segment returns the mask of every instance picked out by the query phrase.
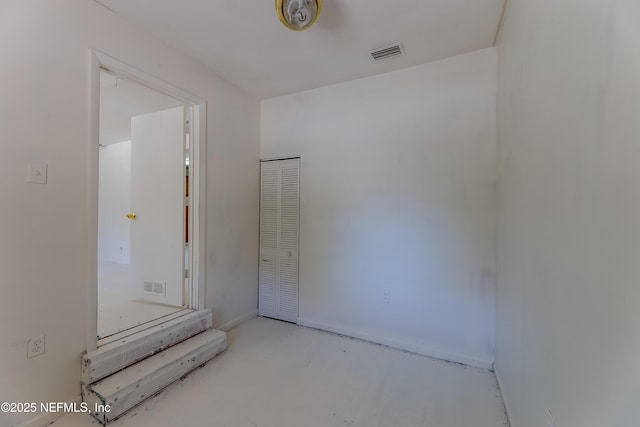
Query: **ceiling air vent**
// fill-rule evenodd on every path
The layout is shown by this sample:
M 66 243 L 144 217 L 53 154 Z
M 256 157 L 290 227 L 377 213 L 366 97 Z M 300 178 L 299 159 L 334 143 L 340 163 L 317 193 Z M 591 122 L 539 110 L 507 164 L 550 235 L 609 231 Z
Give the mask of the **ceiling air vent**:
M 384 60 L 392 57 L 404 55 L 404 50 L 401 43 L 397 43 L 390 45 L 386 46 L 370 51 L 371 59 L 376 62 Z

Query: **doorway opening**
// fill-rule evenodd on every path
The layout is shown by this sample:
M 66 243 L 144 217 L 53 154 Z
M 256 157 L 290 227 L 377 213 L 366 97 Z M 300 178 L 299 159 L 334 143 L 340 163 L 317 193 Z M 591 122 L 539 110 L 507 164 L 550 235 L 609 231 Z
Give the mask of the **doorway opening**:
M 89 262 L 89 311 L 88 350 L 172 320 L 190 311 L 202 309 L 203 297 L 202 286 L 204 273 L 200 259 L 204 253 L 203 242 L 199 237 L 204 208 L 199 202 L 204 190 L 204 168 L 200 161 L 204 156 L 204 148 L 200 141 L 204 133 L 204 102 L 100 53 L 92 51 L 92 95 L 90 123 L 92 142 L 89 179 L 94 202 L 90 214 L 89 223 L 92 230 L 89 245 L 92 249 Z

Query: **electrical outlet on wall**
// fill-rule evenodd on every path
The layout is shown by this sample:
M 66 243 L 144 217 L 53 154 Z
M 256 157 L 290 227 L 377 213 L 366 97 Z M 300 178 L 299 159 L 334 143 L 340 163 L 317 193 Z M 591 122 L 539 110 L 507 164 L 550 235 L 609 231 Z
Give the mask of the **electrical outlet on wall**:
M 383 295 L 383 299 L 386 304 L 390 304 L 390 290 L 386 289 L 385 288 Z
M 38 356 L 45 352 L 45 338 L 44 334 L 39 336 L 33 337 L 28 341 L 28 352 L 27 357 L 30 358 Z
M 546 426 L 549 427 L 556 427 L 555 419 L 554 418 L 552 414 L 550 409 L 547 408 L 547 421 Z

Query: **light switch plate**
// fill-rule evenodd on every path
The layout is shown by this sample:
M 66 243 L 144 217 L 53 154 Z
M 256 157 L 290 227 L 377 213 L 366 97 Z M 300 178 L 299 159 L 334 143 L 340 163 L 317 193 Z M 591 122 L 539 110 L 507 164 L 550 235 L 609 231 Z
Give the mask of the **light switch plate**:
M 47 163 L 39 163 L 29 162 L 28 166 L 27 183 L 47 184 Z

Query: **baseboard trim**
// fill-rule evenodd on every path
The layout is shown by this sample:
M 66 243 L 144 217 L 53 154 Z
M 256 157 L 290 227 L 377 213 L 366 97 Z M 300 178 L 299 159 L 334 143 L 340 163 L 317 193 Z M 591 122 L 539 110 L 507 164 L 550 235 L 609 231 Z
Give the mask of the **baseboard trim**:
M 490 370 L 493 370 L 493 361 L 458 354 L 451 352 L 441 350 L 427 345 L 419 344 L 377 335 L 369 333 L 341 327 L 337 325 L 305 318 L 298 318 L 299 325 L 352 337 L 406 351 L 450 362 L 458 363 L 467 366 Z
M 506 415 L 509 422 L 509 426 L 513 427 L 512 419 L 512 414 L 508 400 L 503 390 L 504 390 L 500 378 L 500 374 L 498 368 L 494 365 L 494 372 L 497 382 L 500 393 L 504 404 L 505 410 Z
M 226 332 L 231 329 L 240 324 L 257 316 L 258 314 L 258 310 L 254 310 L 250 312 L 236 318 L 220 326 L 216 327 L 216 329 Z
M 56 413 L 43 413 L 31 419 L 20 424 L 17 424 L 16 427 L 44 427 L 49 425 L 66 415 L 66 413 L 62 412 L 58 412 Z M 81 395 L 79 395 L 74 398 L 67 401 L 68 404 L 75 404 L 79 408 L 82 401 Z

